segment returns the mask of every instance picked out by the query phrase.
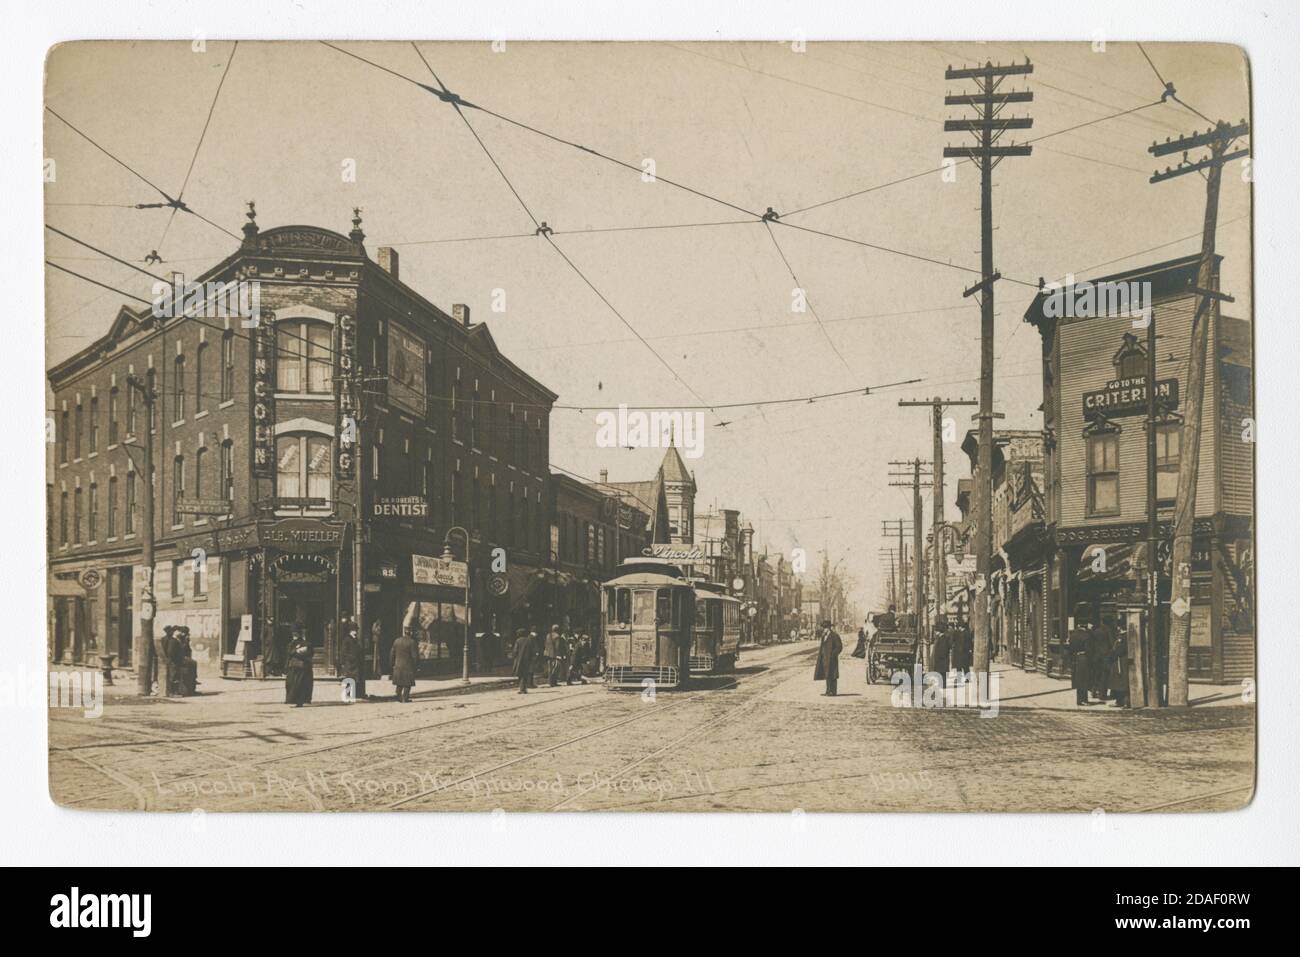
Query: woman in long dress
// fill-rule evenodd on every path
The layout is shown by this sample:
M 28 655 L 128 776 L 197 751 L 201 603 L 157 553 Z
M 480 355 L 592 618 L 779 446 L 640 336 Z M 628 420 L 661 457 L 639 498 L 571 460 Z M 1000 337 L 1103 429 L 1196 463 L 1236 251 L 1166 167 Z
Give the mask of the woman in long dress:
M 286 703 L 299 707 L 311 702 L 313 687 L 312 650 L 301 626 L 295 626 L 287 652 L 285 676 Z

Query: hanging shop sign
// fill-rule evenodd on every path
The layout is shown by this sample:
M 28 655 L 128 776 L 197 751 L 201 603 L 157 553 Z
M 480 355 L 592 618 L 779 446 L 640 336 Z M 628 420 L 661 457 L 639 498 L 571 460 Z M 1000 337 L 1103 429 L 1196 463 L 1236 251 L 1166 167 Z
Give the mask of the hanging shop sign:
M 1082 399 L 1084 418 L 1114 418 L 1147 414 L 1147 393 L 1145 376 L 1110 380 L 1104 388 L 1084 393 Z M 1157 381 L 1156 397 L 1158 409 L 1168 411 L 1177 408 L 1179 399 L 1179 384 L 1177 378 Z
M 466 563 L 421 555 L 412 554 L 412 581 L 416 584 L 441 585 L 463 589 L 467 587 L 468 575 Z
M 250 407 L 252 441 L 253 472 L 255 476 L 274 478 L 276 466 L 274 433 L 275 417 L 274 397 L 275 383 L 275 337 L 274 314 L 263 310 L 258 326 L 251 331 L 250 339 L 253 353 L 252 396 Z
M 102 573 L 96 568 L 89 568 L 82 570 L 79 576 L 79 582 L 83 589 L 87 591 L 92 591 L 98 588 L 103 579 Z
M 494 574 L 489 581 L 489 590 L 492 595 L 499 597 L 507 594 L 509 587 L 509 582 L 507 576 L 503 574 Z
M 374 517 L 428 518 L 428 500 L 421 496 L 380 496 L 375 499 L 372 507 Z
M 395 580 L 398 578 L 398 571 L 396 563 L 392 561 L 383 561 L 379 566 L 380 578 Z

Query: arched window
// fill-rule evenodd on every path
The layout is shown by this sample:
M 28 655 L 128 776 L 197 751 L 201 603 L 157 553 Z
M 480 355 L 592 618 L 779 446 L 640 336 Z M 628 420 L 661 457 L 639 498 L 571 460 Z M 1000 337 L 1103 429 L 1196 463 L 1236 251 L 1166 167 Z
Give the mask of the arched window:
M 331 497 L 331 438 L 315 434 L 287 434 L 277 437 L 277 474 L 276 497 L 284 499 L 293 498 L 317 498 L 329 501 Z
M 234 388 L 234 337 L 233 330 L 227 330 L 223 335 L 221 347 L 221 370 L 220 401 L 224 402 L 233 398 Z
M 277 391 L 283 393 L 326 395 L 332 393 L 332 376 L 333 368 L 331 352 L 332 328 L 327 322 L 287 319 L 276 322 L 277 356 Z
M 179 421 L 185 418 L 186 413 L 185 404 L 186 397 L 185 388 L 185 356 L 177 355 L 174 361 L 173 402 L 173 421 Z
M 195 402 L 194 407 L 196 413 L 201 412 L 205 409 L 205 384 L 204 379 L 206 352 L 208 347 L 206 342 L 201 342 L 197 347 L 195 355 L 194 373 L 195 393 Z

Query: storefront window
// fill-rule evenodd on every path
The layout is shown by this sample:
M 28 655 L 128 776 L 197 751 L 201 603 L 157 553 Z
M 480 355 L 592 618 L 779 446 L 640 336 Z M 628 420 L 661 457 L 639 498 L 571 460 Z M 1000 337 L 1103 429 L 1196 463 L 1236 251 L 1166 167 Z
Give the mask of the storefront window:
M 1088 509 L 1090 515 L 1103 515 L 1118 514 L 1120 509 L 1119 496 L 1119 438 L 1117 433 L 1104 433 L 1088 437 Z

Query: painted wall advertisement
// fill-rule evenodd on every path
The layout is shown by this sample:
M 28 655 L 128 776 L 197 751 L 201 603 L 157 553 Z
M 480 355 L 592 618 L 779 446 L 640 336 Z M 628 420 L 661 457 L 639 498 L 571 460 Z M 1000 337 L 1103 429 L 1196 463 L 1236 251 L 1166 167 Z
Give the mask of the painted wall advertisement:
M 426 414 L 425 404 L 426 388 L 426 349 L 424 341 L 397 324 L 389 322 L 388 351 L 389 401 L 420 417 Z

